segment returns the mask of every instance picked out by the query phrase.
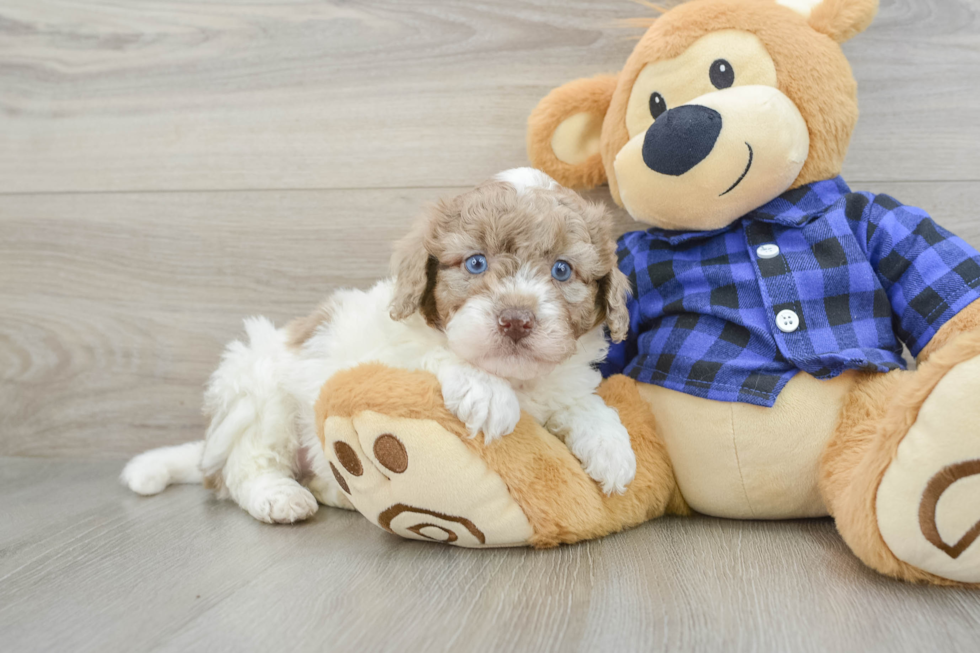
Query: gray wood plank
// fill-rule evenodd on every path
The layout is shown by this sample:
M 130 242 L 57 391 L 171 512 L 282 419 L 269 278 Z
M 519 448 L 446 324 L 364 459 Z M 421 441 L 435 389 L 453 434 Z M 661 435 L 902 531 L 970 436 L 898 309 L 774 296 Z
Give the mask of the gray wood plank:
M 96 4 L 72 0 L 6 0 L 0 14 L 0 192 L 145 190 L 346 188 L 471 185 L 495 171 L 525 162 L 524 127 L 529 110 L 553 87 L 575 78 L 619 69 L 639 32 L 618 25 L 619 19 L 650 15 L 650 9 L 625 0 L 504 1 L 474 4 L 463 0 L 255 3 L 238 0 L 202 4 L 192 0 L 111 0 Z M 980 153 L 971 144 L 980 141 L 980 90 L 975 83 L 980 64 L 980 21 L 975 0 L 884 0 L 872 29 L 844 46 L 860 83 L 863 114 L 845 170 L 850 178 L 878 180 L 980 180 Z
M 288 527 L 259 524 L 231 503 L 217 502 L 200 487 L 175 487 L 154 498 L 137 498 L 115 483 L 119 462 L 0 458 L 0 639 L 9 651 L 307 651 L 678 651 L 867 651 L 974 650 L 980 630 L 980 593 L 909 585 L 876 576 L 850 555 L 828 520 L 777 522 L 730 521 L 706 518 L 664 519 L 600 541 L 546 551 L 519 549 L 471 551 L 397 539 L 353 513 L 323 508 L 310 523 Z
M 26 196 L 0 197 L 0 421 L 0 453 L 23 455 L 51 455 L 52 444 L 74 455 L 95 450 L 106 456 L 129 453 L 156 442 L 195 438 L 201 434 L 200 392 L 226 341 L 240 334 L 242 317 L 262 313 L 282 323 L 309 310 L 331 290 L 343 286 L 366 287 L 386 274 L 391 241 L 403 234 L 424 203 L 440 194 L 436 190 L 353 192 L 190 193 Z
M 426 202 L 461 189 L 412 190 L 18 195 L 0 197 L 0 405 L 0 455 L 119 457 L 152 447 L 199 438 L 204 426 L 199 410 L 201 392 L 225 342 L 240 335 L 242 317 L 262 313 L 281 323 L 306 311 L 332 289 L 342 286 L 366 287 L 386 274 L 390 243 L 401 235 Z M 853 185 L 892 193 L 904 201 L 933 209 L 938 221 L 980 247 L 980 222 L 974 218 L 980 199 L 980 182 Z M 619 231 L 642 227 L 617 210 Z M 609 201 L 606 190 L 590 195 L 598 201 Z

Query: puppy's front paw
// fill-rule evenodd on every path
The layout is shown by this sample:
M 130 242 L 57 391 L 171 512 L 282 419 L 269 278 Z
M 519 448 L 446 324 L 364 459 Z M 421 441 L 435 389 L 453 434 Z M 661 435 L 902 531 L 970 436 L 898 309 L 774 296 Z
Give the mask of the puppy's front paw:
M 476 369 L 459 366 L 451 366 L 441 371 L 438 375 L 446 407 L 465 424 L 473 436 L 482 431 L 487 443 L 512 432 L 520 419 L 520 406 L 516 395 L 510 385 L 503 380 Z
M 606 424 L 599 428 L 587 428 L 588 424 L 583 424 L 581 429 L 576 428 L 566 437 L 566 443 L 572 452 L 581 462 L 586 473 L 599 483 L 605 495 L 623 494 L 636 475 L 636 461 L 627 430 L 620 424 Z

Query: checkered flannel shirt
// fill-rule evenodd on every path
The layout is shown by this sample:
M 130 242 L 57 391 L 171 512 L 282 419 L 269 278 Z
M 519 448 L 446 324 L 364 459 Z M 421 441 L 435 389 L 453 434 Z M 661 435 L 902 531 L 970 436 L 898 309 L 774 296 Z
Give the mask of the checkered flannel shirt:
M 905 206 L 888 196 L 852 192 L 840 177 L 793 189 L 721 230 L 706 232 L 669 232 L 655 229 L 624 234 L 619 243 L 620 267 L 632 283 L 630 335 L 626 342 L 611 346 L 603 374 L 624 373 L 636 379 L 711 399 L 771 406 L 786 383 L 800 370 L 825 380 L 852 368 L 882 372 L 905 367 L 900 339 L 916 356 L 945 322 L 980 296 L 980 254 L 961 239 L 938 226 L 921 209 Z M 785 334 L 776 327 L 776 315 L 785 310 L 795 311 L 800 323 L 796 330 Z M 775 244 L 779 253 L 773 258 L 760 258 L 758 247 Z

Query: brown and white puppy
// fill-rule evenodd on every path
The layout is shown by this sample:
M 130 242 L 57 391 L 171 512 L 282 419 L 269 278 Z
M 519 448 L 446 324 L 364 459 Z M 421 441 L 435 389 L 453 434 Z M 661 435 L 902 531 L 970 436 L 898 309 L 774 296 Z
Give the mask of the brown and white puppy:
M 628 329 L 627 280 L 618 269 L 609 217 L 602 207 L 589 203 L 537 170 L 522 168 L 507 171 L 466 193 L 436 205 L 397 246 L 392 262 L 395 276 L 366 291 L 344 290 L 334 293 L 315 313 L 278 330 L 264 317 L 245 320 L 248 342 L 231 342 L 209 385 L 204 401 L 211 420 L 205 441 L 147 452 L 133 459 L 123 472 L 123 481 L 136 492 L 153 495 L 171 482 L 193 482 L 205 479 L 259 520 L 290 523 L 314 514 L 318 503 L 351 508 L 329 470 L 315 433 L 313 405 L 323 384 L 336 372 L 368 361 L 433 372 L 439 378 L 447 407 L 487 442 L 513 431 L 523 409 L 560 437 L 607 493 L 623 492 L 636 472 L 629 436 L 615 413 L 594 394 L 601 379 L 593 364 L 605 356 L 607 346 L 602 326 L 608 324 L 612 340 L 623 340 Z

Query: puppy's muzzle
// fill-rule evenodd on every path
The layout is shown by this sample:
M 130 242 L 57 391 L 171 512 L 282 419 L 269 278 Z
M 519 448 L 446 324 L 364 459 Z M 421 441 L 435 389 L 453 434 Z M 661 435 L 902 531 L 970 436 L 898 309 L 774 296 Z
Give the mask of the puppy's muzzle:
M 520 309 L 506 309 L 499 314 L 498 319 L 498 331 L 510 339 L 515 343 L 530 335 L 533 331 L 535 322 L 534 315 L 531 311 Z
M 658 173 L 673 176 L 683 175 L 707 157 L 714 147 L 722 128 L 722 117 L 720 113 L 706 106 L 696 105 L 682 105 L 667 111 L 657 118 L 647 131 L 642 145 L 642 158 L 647 167 Z

